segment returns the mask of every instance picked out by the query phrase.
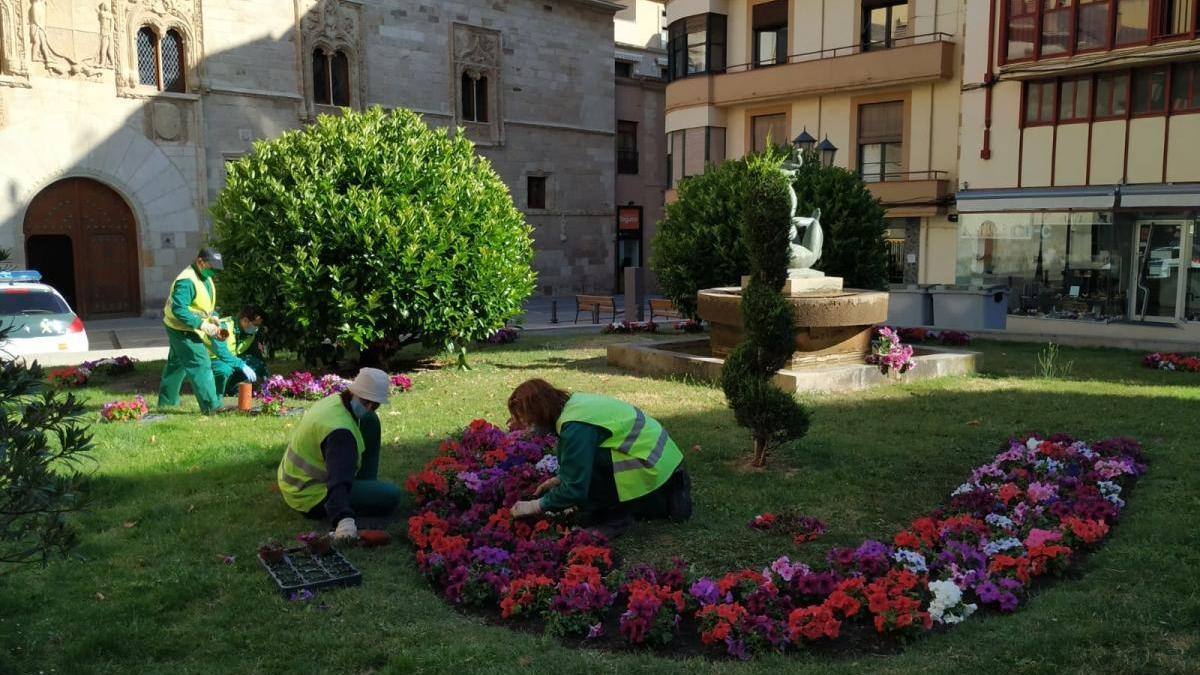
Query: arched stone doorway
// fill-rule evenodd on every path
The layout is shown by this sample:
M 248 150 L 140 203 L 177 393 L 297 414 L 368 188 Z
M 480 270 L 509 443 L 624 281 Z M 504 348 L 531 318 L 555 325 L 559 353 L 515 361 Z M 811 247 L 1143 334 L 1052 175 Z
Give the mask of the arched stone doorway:
M 82 318 L 107 318 L 138 315 L 141 309 L 139 285 L 136 222 L 130 207 L 118 193 L 100 182 L 85 178 L 68 178 L 56 182 L 42 190 L 29 204 L 24 221 L 25 246 L 27 266 L 42 272 L 44 281 L 58 289 L 69 301 Z

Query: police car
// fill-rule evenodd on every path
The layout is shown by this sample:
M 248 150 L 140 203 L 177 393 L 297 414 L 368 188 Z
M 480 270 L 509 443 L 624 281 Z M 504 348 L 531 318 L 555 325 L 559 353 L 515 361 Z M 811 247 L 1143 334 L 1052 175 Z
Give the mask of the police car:
M 60 294 L 51 286 L 40 283 L 41 275 L 38 271 L 22 270 L 18 271 L 0 271 L 0 326 L 8 330 L 8 334 L 0 343 L 0 350 L 13 357 L 58 352 L 88 352 L 89 343 L 82 320 L 75 314 Z

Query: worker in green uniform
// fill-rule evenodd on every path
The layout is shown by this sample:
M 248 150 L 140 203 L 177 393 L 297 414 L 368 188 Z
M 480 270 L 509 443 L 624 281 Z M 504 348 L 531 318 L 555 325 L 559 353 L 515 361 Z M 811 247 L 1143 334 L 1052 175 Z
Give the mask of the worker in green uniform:
M 265 380 L 269 375 L 261 330 L 265 320 L 265 314 L 259 306 L 249 303 L 243 307 L 239 314 L 236 325 L 233 354 L 239 358 L 250 368 L 254 375 L 253 379 L 247 375 L 245 379 L 252 382 Z M 229 389 L 236 389 L 237 384 L 243 379 L 235 373 L 234 378 L 228 385 Z M 227 390 L 227 395 L 234 392 Z
M 242 359 L 235 354 L 237 347 L 237 323 L 231 318 L 217 319 L 220 330 L 215 338 L 204 334 L 202 338 L 209 353 L 215 389 L 219 396 L 227 394 L 232 390 L 236 391 L 237 384 L 243 381 L 253 383 L 258 379 L 255 371 Z
M 540 379 L 529 380 L 516 387 L 507 402 L 514 427 L 557 432 L 558 474 L 539 485 L 532 500 L 519 501 L 510 509 L 514 517 L 534 516 L 545 511 L 561 511 L 574 507 L 580 510 L 583 522 L 614 536 L 624 531 L 632 519 L 668 518 L 677 522 L 689 519 L 692 511 L 689 474 L 682 466 L 683 455 L 661 424 L 633 405 L 603 395 L 565 392 Z
M 382 431 L 376 410 L 388 400 L 391 382 L 387 374 L 378 369 L 363 368 L 346 391 L 326 397 L 307 410 L 292 436 L 277 471 L 278 488 L 287 506 L 312 518 L 327 518 L 334 528 L 334 539 L 351 540 L 358 538 L 356 517 L 360 515 L 385 515 L 395 509 L 401 497 L 399 485 L 377 479 Z
M 220 328 L 214 317 L 216 305 L 216 289 L 212 279 L 215 273 L 223 269 L 223 259 L 220 253 L 211 248 L 202 248 L 191 266 L 182 271 L 173 282 L 169 296 L 164 307 L 164 320 L 169 346 L 168 358 L 161 377 L 158 405 L 162 407 L 179 406 L 180 392 L 184 379 L 189 381 L 203 414 L 210 414 L 221 405 L 221 399 L 215 387 L 210 356 L 204 340 L 205 336 L 212 338 L 219 334 Z

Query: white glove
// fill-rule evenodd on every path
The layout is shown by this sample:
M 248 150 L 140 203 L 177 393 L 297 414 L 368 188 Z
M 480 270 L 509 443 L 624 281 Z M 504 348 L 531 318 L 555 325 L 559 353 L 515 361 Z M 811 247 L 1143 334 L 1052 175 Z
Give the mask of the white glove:
M 253 369 L 248 365 L 243 365 L 241 370 L 244 375 L 246 380 L 251 383 L 255 383 L 257 378 L 257 377 Z
M 358 539 L 358 530 L 354 519 L 347 517 L 339 521 L 334 532 L 329 535 L 336 541 L 352 541 Z
M 217 338 L 221 330 L 220 326 L 214 323 L 205 320 L 201 327 L 202 332 L 211 338 Z
M 540 514 L 542 511 L 540 500 L 531 500 L 527 501 L 519 501 L 512 506 L 511 511 L 511 515 L 515 518 L 521 518 Z
M 534 495 L 539 497 L 549 491 L 557 487 L 561 484 L 561 480 L 556 475 L 542 482 L 535 490 Z

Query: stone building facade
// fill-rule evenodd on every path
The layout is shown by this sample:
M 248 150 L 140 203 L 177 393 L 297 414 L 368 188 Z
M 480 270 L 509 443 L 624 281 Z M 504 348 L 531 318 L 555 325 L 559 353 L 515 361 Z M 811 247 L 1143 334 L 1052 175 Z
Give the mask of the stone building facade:
M 0 246 L 9 249 L 15 263 L 40 268 L 86 318 L 159 313 L 172 278 L 205 240 L 210 227 L 209 208 L 224 183 L 225 163 L 251 151 L 252 142 L 313 121 L 318 114 L 374 105 L 414 108 L 430 125 L 464 129 L 494 165 L 534 229 L 540 293 L 611 289 L 615 264 L 613 16 L 622 6 L 603 0 L 498 0 L 491 2 L 413 0 L 0 0 Z

